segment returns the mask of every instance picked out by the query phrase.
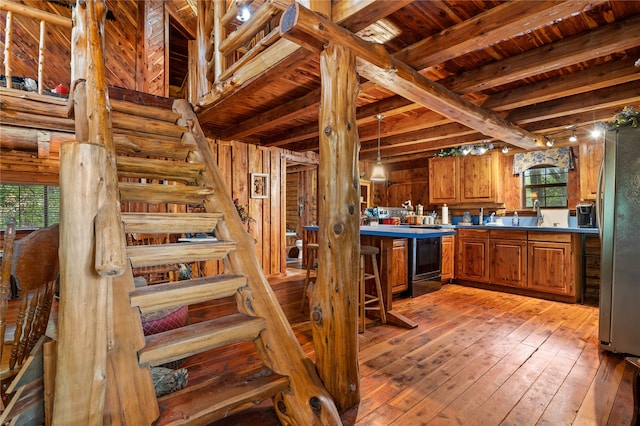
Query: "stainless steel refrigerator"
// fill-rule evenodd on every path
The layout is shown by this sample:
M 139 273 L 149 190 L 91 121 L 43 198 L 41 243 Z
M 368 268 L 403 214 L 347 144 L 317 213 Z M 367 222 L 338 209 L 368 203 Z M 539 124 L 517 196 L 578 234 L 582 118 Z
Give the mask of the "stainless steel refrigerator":
M 601 244 L 601 272 L 599 337 L 602 347 L 610 351 L 640 356 L 640 128 L 623 127 L 613 130 L 607 130 L 605 138 L 605 150 L 597 200 L 598 225 L 600 230 Z

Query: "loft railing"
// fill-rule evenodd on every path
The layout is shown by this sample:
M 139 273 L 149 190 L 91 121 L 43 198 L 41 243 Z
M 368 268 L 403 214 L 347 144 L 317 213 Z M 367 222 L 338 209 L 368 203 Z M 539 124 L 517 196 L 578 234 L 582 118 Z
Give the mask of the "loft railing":
M 238 18 L 244 8 L 252 8 L 253 0 L 239 0 L 230 2 L 213 1 L 211 7 L 206 11 L 205 34 L 210 36 L 206 55 L 207 63 L 207 79 L 214 83 L 213 90 L 218 93 L 222 93 L 232 89 L 235 84 L 232 79 L 233 74 L 246 65 L 257 56 L 280 39 L 278 26 L 281 14 L 294 0 L 266 1 L 252 10 L 250 18 L 242 23 Z
M 47 24 L 64 27 L 71 31 L 73 25 L 71 19 L 57 15 L 7 0 L 0 0 L 0 10 L 6 11 L 4 62 L 4 73 L 8 88 L 12 87 L 12 80 L 13 32 L 13 23 L 14 15 L 20 15 L 32 19 L 39 20 L 38 74 L 37 76 L 38 90 L 38 94 L 43 94 L 43 80 L 46 48 Z

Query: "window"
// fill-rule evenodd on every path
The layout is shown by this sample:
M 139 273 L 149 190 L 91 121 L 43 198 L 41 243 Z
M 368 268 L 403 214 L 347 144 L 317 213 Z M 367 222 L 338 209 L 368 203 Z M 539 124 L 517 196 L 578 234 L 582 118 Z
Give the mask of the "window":
M 16 226 L 20 228 L 42 228 L 59 222 L 60 200 L 60 192 L 59 187 L 52 186 L 32 185 L 12 185 L 2 184 L 0 187 L 0 227 L 4 229 L 9 218 L 14 217 L 17 223 Z
M 538 198 L 540 207 L 567 207 L 567 189 L 568 169 L 557 167 L 543 167 L 545 166 L 528 169 L 523 172 L 523 199 L 525 208 L 532 208 L 534 199 Z

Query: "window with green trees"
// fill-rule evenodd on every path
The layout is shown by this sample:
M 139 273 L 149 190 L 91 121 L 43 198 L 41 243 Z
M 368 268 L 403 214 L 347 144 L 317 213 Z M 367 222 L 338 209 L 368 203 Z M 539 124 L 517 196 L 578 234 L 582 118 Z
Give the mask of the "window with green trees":
M 522 175 L 523 179 L 523 192 L 524 208 L 532 208 L 534 199 L 538 198 L 540 207 L 567 207 L 568 203 L 567 198 L 567 191 L 568 169 L 557 167 L 538 167 L 525 170 Z
M 55 186 L 29 185 L 16 185 L 2 184 L 0 187 L 0 227 L 5 229 L 7 221 L 10 217 L 15 217 L 18 228 L 42 228 L 59 222 L 60 212 L 60 192 L 59 187 Z

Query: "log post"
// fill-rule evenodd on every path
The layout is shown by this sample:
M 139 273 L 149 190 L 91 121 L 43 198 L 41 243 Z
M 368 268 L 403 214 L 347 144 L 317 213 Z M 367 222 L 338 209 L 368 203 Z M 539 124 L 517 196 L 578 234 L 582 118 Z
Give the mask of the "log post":
M 61 212 L 60 221 L 60 301 L 59 305 L 57 359 L 53 421 L 55 425 L 90 424 L 102 424 L 107 375 L 107 279 L 99 276 L 94 267 L 95 249 L 95 237 L 93 232 L 94 220 L 101 202 L 104 183 L 105 148 L 101 146 L 87 143 L 66 143 L 61 146 L 60 161 Z
M 321 378 L 341 412 L 360 402 L 357 327 L 357 300 L 359 257 L 359 187 L 358 160 L 359 144 L 356 120 L 356 106 L 357 96 L 360 88 L 355 68 L 355 58 L 347 48 L 330 43 L 320 55 L 322 89 L 321 104 L 319 112 L 320 141 L 319 193 L 318 280 L 310 288 L 310 312 L 317 367 Z

